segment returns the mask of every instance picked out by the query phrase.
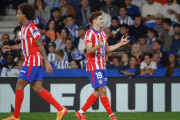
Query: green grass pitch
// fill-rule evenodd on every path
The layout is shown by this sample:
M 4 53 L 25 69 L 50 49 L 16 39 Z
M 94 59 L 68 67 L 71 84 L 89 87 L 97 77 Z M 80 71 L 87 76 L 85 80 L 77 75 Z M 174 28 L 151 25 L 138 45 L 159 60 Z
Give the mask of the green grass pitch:
M 115 116 L 116 115 L 118 120 L 180 120 L 180 113 L 176 112 L 146 112 L 140 113 L 142 112 L 134 113 L 119 113 L 115 112 Z M 21 120 L 55 120 L 56 118 L 56 113 L 41 113 L 37 112 L 39 113 L 22 113 L 20 114 Z M 110 120 L 107 113 L 102 112 L 98 113 L 91 113 L 87 112 L 86 115 L 86 119 L 89 120 Z M 73 112 L 69 113 L 62 119 L 65 120 L 79 120 L 75 117 L 75 113 L 71 113 Z M 0 120 L 9 116 L 9 113 L 0 113 Z

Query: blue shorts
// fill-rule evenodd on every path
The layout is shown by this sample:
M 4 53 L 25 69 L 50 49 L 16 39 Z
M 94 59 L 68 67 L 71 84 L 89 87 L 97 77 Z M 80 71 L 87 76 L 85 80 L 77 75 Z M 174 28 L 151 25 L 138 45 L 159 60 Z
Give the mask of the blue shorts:
M 96 88 L 106 86 L 107 82 L 107 74 L 105 69 L 97 69 L 99 70 L 86 71 L 88 72 L 88 76 L 91 84 L 93 88 Z
M 41 66 L 32 66 L 31 72 L 30 73 L 28 78 L 28 70 L 29 66 L 23 66 L 21 69 L 20 73 L 19 74 L 19 78 L 29 82 L 33 82 L 34 80 L 38 81 L 42 81 L 43 79 L 42 80 L 42 75 Z

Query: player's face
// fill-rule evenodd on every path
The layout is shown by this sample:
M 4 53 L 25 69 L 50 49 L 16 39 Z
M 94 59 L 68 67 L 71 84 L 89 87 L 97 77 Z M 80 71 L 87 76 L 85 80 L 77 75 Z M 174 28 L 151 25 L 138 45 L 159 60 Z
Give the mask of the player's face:
M 144 59 L 145 63 L 149 65 L 151 61 L 151 58 L 149 56 L 145 56 Z
M 102 16 L 98 16 L 98 18 L 94 20 L 95 24 L 96 25 L 100 28 L 103 28 L 104 21 Z
M 17 12 L 16 16 L 18 20 L 18 21 L 20 24 L 21 26 L 24 19 L 25 19 L 25 15 L 22 13 L 20 9 L 17 11 Z
M 125 17 L 127 14 L 127 10 L 124 8 L 120 8 L 120 15 L 121 17 Z

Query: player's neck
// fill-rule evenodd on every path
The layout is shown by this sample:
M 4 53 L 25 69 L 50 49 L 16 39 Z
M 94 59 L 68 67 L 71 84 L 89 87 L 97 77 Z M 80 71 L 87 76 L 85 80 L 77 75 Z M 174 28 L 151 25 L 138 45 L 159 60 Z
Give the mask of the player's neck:
M 96 26 L 98 25 L 93 25 L 92 28 L 97 31 L 100 31 L 100 27 Z
M 29 22 L 29 20 L 25 19 L 22 23 L 23 26 L 27 25 Z

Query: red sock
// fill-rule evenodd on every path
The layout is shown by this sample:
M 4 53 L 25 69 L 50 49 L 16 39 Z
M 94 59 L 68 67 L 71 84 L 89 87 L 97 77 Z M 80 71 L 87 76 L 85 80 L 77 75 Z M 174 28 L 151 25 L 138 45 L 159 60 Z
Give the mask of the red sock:
M 86 102 L 82 108 L 82 109 L 85 113 L 95 102 L 96 100 L 97 102 L 98 97 L 97 97 L 92 93 L 88 98 Z
M 113 114 L 113 113 L 111 109 L 111 108 L 108 97 L 107 96 L 105 97 L 100 97 L 101 102 L 109 115 Z
M 52 105 L 59 111 L 61 111 L 63 108 L 54 98 L 50 92 L 44 89 L 39 95 L 41 97 L 45 100 Z
M 24 96 L 24 90 L 16 90 L 15 95 L 15 107 L 13 116 L 16 118 L 19 118 L 20 111 L 23 100 Z

